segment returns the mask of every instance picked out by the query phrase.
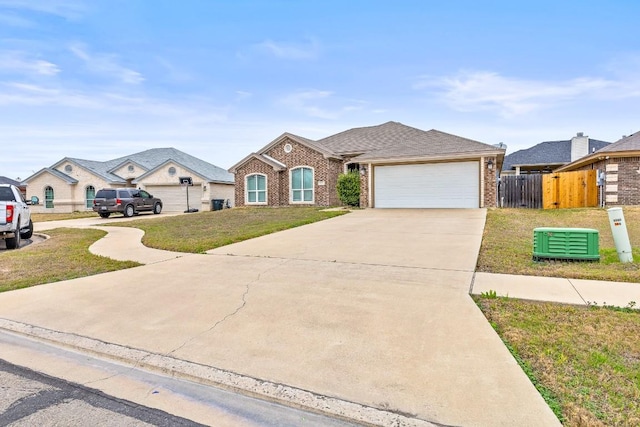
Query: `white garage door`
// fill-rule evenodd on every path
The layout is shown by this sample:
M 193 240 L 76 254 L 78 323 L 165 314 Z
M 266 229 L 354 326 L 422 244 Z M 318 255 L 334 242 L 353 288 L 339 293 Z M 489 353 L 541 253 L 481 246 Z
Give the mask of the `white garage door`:
M 479 208 L 479 162 L 453 162 L 451 163 L 419 164 L 384 166 L 375 166 L 374 173 L 374 206 L 378 208 Z
M 168 212 L 184 212 L 187 208 L 187 197 L 185 187 L 177 185 L 173 186 L 155 186 L 147 185 L 146 190 L 154 196 L 160 198 L 163 203 L 163 211 Z M 198 185 L 195 185 L 189 188 L 189 207 L 192 208 L 201 209 L 202 186 Z

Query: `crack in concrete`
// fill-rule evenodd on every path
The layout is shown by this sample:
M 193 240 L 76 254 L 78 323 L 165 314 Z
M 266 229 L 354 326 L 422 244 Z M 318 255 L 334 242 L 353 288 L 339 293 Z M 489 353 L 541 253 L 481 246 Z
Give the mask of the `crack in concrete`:
M 259 272 L 256 278 L 250 282 L 246 283 L 246 288 L 241 297 L 241 304 L 232 312 L 226 315 L 221 319 L 215 322 L 212 326 L 188 339 L 183 344 L 163 355 L 168 356 L 172 355 L 186 346 L 197 338 L 212 331 L 230 318 L 238 314 L 247 304 L 247 298 L 252 286 L 260 281 L 262 275 L 281 266 L 289 260 L 283 260 L 285 261 L 275 266 L 270 267 L 263 271 Z

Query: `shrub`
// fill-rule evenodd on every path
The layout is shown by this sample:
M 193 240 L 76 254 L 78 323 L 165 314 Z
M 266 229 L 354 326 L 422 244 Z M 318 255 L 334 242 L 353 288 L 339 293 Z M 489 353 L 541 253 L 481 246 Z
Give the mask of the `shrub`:
M 350 206 L 359 206 L 360 198 L 360 177 L 358 171 L 353 171 L 339 176 L 337 184 L 337 190 L 339 198 L 343 204 Z

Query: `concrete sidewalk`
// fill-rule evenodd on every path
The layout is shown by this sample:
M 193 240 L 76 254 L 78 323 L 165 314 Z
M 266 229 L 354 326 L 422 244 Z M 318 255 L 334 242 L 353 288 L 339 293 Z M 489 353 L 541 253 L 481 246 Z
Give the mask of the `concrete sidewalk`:
M 560 424 L 469 296 L 485 218 L 485 210 L 365 210 L 214 250 L 206 255 L 149 254 L 150 265 L 0 294 L 0 328 L 125 361 L 132 365 L 155 369 L 304 408 L 375 425 L 556 426 Z M 112 255 L 120 239 L 137 239 L 137 243 L 120 243 L 136 247 L 136 259 L 143 263 L 146 251 L 138 246 L 140 234 L 119 231 L 91 250 Z
M 485 292 L 495 291 L 498 296 L 523 299 L 554 302 L 579 305 L 610 305 L 620 307 L 640 308 L 640 283 L 612 282 L 589 280 L 498 274 L 477 272 L 471 290 L 472 294 L 480 295 Z

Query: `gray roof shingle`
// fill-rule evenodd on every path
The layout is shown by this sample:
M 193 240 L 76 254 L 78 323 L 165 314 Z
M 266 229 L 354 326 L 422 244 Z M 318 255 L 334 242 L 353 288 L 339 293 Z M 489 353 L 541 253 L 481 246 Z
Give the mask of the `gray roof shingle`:
M 561 165 L 571 162 L 571 140 L 565 140 L 561 141 L 548 141 L 540 143 L 530 148 L 517 151 L 506 156 L 505 157 L 502 169 L 504 171 L 513 169 L 517 165 Z M 589 153 L 599 150 L 611 143 L 589 138 Z
M 66 158 L 66 160 L 72 161 L 100 176 L 106 180 L 113 183 L 124 183 L 123 178 L 116 175 L 111 171 L 129 161 L 133 162 L 141 166 L 147 171 L 143 176 L 153 172 L 154 169 L 170 161 L 177 163 L 191 170 L 211 182 L 216 182 L 233 183 L 234 179 L 233 175 L 225 170 L 174 148 L 155 148 L 103 162 L 73 158 Z
M 625 137 L 601 149 L 597 150 L 598 153 L 606 153 L 626 151 L 640 151 L 640 132 L 636 132 L 636 133 Z
M 356 160 L 363 160 L 377 158 L 395 158 L 419 156 L 432 156 L 489 151 L 495 152 L 499 148 L 484 143 L 435 130 L 425 131 L 396 122 L 391 121 L 381 125 L 351 129 L 317 141 L 316 143 L 338 154 L 361 154 Z

